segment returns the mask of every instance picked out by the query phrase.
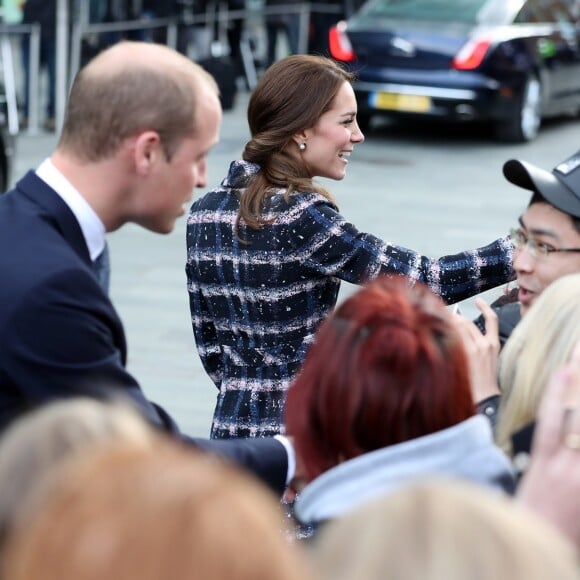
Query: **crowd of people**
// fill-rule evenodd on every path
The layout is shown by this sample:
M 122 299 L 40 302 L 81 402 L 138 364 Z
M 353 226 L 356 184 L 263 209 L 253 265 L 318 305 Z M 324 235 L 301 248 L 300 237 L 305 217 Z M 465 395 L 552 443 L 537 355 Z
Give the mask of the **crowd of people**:
M 69 19 L 72 25 L 82 17 L 92 24 L 128 25 L 126 30 L 116 26 L 109 31 L 88 33 L 82 37 L 80 58 L 81 65 L 107 47 L 122 39 L 159 42 L 165 44 L 168 40 L 166 21 L 175 21 L 177 34 L 176 47 L 181 53 L 194 57 L 198 62 L 209 60 L 215 52 L 228 63 L 226 80 L 237 91 L 237 79 L 248 81 L 242 45 L 247 41 L 254 67 L 261 69 L 268 66 L 283 55 L 299 53 L 302 47 L 309 52 L 326 54 L 328 30 L 333 23 L 343 17 L 348 10 L 345 0 L 330 0 L 308 4 L 308 17 L 305 29 L 301 29 L 300 11 L 302 3 L 295 0 L 263 0 L 257 13 L 262 14 L 261 29 L 247 22 L 248 10 L 257 11 L 244 0 L 83 0 L 84 10 L 78 0 L 69 0 Z M 40 26 L 39 71 L 30 70 L 31 38 L 29 34 L 22 34 L 20 46 L 22 81 L 19 91 L 20 123 L 23 129 L 28 127 L 31 103 L 29 97 L 32 74 L 38 73 L 39 86 L 47 90 L 39 92 L 41 110 L 39 111 L 43 129 L 50 132 L 55 131 L 57 0 L 12 0 L 14 14 L 10 22 Z M 143 29 L 134 27 L 137 21 L 151 26 Z M 305 37 L 301 44 L 301 34 Z
M 460 579 L 577 579 L 580 544 L 580 171 L 580 154 L 572 155 L 549 172 L 517 159 L 505 162 L 505 178 L 532 195 L 517 229 L 482 248 L 433 259 L 360 231 L 341 214 L 331 195 L 314 178 L 345 179 L 351 151 L 363 143 L 350 74 L 322 56 L 292 55 L 276 61 L 261 78 L 248 104 L 249 141 L 219 187 L 193 201 L 187 219 L 187 287 L 197 351 L 219 394 L 210 439 L 188 437 L 165 410 L 148 399 L 138 379 L 127 371 L 124 327 L 98 274 L 99 257 L 106 248 L 106 235 L 131 222 L 161 235 L 171 232 L 196 189 L 208 187 L 207 157 L 220 138 L 222 114 L 216 80 L 188 57 L 159 43 L 122 40 L 98 54 L 77 74 L 69 94 L 64 125 L 55 151 L 0 198 L 0 247 L 11 249 L 0 253 L 0 479 L 0 574 L 9 579 L 201 578 L 213 580 Z M 450 310 L 449 304 L 515 279 L 519 285 L 504 346 L 499 339 L 504 307 L 477 301 L 483 318 L 474 322 Z M 339 280 L 360 284 L 358 291 L 337 306 Z

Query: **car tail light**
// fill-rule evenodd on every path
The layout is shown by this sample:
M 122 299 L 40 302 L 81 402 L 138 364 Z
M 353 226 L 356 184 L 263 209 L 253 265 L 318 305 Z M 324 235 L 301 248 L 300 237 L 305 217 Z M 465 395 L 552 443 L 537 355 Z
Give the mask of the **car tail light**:
M 346 22 L 342 21 L 339 22 L 329 30 L 329 47 L 331 56 L 337 60 L 349 62 L 355 60 L 355 55 L 346 31 L 347 27 Z
M 490 38 L 483 38 L 479 38 L 471 39 L 463 46 L 455 57 L 452 62 L 452 67 L 461 70 L 472 70 L 480 66 L 492 42 Z

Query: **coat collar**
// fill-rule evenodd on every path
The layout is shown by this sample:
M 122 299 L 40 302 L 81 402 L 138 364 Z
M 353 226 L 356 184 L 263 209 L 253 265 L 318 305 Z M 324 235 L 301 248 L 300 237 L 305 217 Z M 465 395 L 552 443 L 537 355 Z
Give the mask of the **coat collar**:
M 79 224 L 71 210 L 57 193 L 42 180 L 33 171 L 29 171 L 16 185 L 15 189 L 19 191 L 39 206 L 46 212 L 47 216 L 61 234 L 84 262 L 91 266 L 91 261 L 88 248 Z
M 247 187 L 252 177 L 258 173 L 261 169 L 258 164 L 241 160 L 235 160 L 230 165 L 228 174 L 221 184 L 221 187 L 236 189 L 242 189 Z

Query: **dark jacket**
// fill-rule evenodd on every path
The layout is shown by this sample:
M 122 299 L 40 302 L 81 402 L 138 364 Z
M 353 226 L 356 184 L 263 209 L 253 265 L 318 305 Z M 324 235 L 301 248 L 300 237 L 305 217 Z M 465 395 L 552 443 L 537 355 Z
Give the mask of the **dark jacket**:
M 151 424 L 201 448 L 223 454 L 246 466 L 280 492 L 284 487 L 287 468 L 287 455 L 282 445 L 274 440 L 217 442 L 189 438 L 181 434 L 172 418 L 164 410 L 147 399 L 136 380 L 125 369 L 127 351 L 123 326 L 109 298 L 100 286 L 92 268 L 88 250 L 78 222 L 64 201 L 33 172 L 29 172 L 16 186 L 14 190 L 0 197 L 0 270 L 2 274 L 0 291 L 0 430 L 27 410 L 55 399 L 76 396 L 109 396 L 113 393 L 130 401 Z
M 513 462 L 516 479 L 516 485 L 519 485 L 521 479 L 525 473 L 530 459 L 535 428 L 536 423 L 533 421 L 512 434 L 511 439 Z

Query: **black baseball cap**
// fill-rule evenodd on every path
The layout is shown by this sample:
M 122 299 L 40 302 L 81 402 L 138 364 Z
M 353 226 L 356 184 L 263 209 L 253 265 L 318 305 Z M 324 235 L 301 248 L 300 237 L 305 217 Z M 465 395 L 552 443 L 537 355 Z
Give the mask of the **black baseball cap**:
M 549 203 L 561 211 L 574 217 L 580 218 L 580 150 L 572 156 L 557 165 L 551 172 L 542 169 L 528 162 L 514 159 L 508 160 L 503 167 L 503 173 L 507 180 L 515 185 L 538 193 Z

